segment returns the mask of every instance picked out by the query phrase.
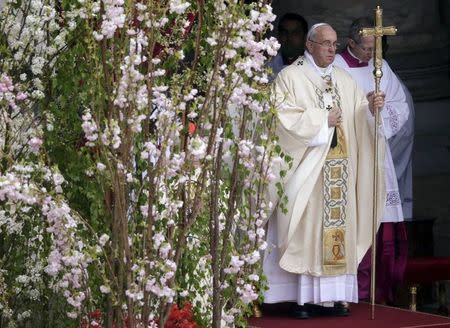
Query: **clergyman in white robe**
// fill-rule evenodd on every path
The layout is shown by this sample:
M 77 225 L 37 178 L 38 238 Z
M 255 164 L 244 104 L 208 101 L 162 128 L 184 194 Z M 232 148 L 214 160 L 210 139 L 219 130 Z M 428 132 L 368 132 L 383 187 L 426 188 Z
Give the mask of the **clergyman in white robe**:
M 393 286 L 401 281 L 406 263 L 407 250 L 406 235 L 406 229 L 403 224 L 404 218 L 401 198 L 398 185 L 397 176 L 389 144 L 386 142 L 384 163 L 386 194 L 386 200 L 382 220 L 382 226 L 379 232 L 377 250 L 378 255 L 377 272 L 377 301 L 393 301 Z M 379 89 L 385 93 L 385 105 L 381 113 L 384 135 L 388 141 L 397 135 L 405 125 L 409 117 L 409 109 L 402 84 L 384 59 L 382 64 L 383 74 Z M 373 74 L 374 67 L 373 58 L 366 62 L 361 61 L 348 47 L 335 57 L 334 64 L 346 70 L 356 81 L 358 85 L 367 93 L 375 90 Z M 368 251 L 359 268 L 359 299 L 367 299 L 370 294 L 370 277 L 371 255 Z

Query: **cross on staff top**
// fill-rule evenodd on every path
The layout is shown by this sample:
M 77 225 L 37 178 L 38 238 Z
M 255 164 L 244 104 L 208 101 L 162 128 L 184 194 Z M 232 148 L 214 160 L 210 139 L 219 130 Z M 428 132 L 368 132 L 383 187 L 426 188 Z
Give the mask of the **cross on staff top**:
M 394 26 L 383 27 L 382 22 L 382 14 L 383 10 L 378 5 L 375 11 L 375 26 L 372 28 L 364 28 L 359 32 L 363 37 L 368 36 L 375 36 L 375 43 L 374 66 L 375 68 L 373 73 L 376 81 L 375 86 L 376 86 L 375 91 L 378 92 L 379 90 L 379 82 L 382 76 L 382 35 L 395 35 L 398 29 Z

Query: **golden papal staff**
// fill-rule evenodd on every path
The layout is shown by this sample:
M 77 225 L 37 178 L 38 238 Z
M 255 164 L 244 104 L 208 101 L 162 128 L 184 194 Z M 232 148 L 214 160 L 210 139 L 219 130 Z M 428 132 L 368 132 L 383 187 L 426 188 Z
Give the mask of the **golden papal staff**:
M 371 277 L 371 304 L 372 308 L 371 317 L 372 321 L 375 317 L 375 301 L 376 283 L 375 279 L 376 267 L 376 244 L 377 222 L 377 199 L 378 181 L 377 177 L 378 167 L 378 139 L 379 113 L 379 109 L 375 107 L 374 112 L 375 119 L 374 148 L 374 155 L 375 153 L 374 166 L 373 199 L 374 199 L 373 210 L 372 241 L 371 266 L 372 264 Z M 383 74 L 382 69 L 382 35 L 396 35 L 397 29 L 393 26 L 383 27 L 382 22 L 382 10 L 379 5 L 375 10 L 375 26 L 372 28 L 363 28 L 359 33 L 363 36 L 375 36 L 374 69 L 373 73 L 375 81 L 375 93 L 380 92 L 380 82 Z

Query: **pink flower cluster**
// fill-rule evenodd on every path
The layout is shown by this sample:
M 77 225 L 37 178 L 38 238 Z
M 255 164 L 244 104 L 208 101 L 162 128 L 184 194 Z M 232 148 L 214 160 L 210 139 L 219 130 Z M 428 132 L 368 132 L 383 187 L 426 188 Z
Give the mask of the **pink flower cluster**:
M 72 308 L 71 317 L 80 312 L 82 304 L 86 297 L 85 282 L 87 275 L 86 269 L 91 260 L 85 251 L 84 244 L 77 235 L 82 226 L 67 204 L 60 200 L 55 199 L 47 189 L 40 186 L 40 182 L 36 182 L 32 179 L 41 176 L 47 184 L 52 186 L 53 192 L 60 188 L 64 180 L 59 173 L 37 166 L 23 166 L 15 165 L 10 172 L 0 176 L 0 200 L 7 204 L 6 208 L 16 208 L 33 207 L 45 219 L 46 233 L 50 236 L 51 248 L 43 271 L 49 275 L 54 288 L 61 291 Z M 16 215 L 12 212 L 6 214 L 10 217 L 10 224 L 20 223 L 32 219 L 27 216 L 28 210 L 24 210 L 20 215 Z M 20 233 L 20 231 L 10 231 L 8 233 Z M 43 241 L 40 236 L 36 241 Z
M 27 92 L 22 92 L 13 82 L 11 77 L 4 73 L 0 77 L 0 104 L 5 101 L 13 110 L 17 109 L 17 102 L 25 101 L 28 97 Z

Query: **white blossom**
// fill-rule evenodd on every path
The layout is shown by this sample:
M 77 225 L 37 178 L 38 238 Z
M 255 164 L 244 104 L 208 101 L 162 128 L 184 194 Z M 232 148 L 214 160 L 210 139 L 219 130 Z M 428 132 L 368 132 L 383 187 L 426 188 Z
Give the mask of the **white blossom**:
M 107 294 L 111 292 L 111 290 L 109 286 L 102 285 L 100 286 L 100 290 L 103 294 Z
M 172 13 L 183 14 L 190 5 L 190 3 L 186 1 L 178 0 L 171 0 L 170 3 L 169 12 Z
M 96 166 L 98 171 L 102 172 L 103 171 L 106 169 L 106 165 L 100 162 L 98 162 Z

